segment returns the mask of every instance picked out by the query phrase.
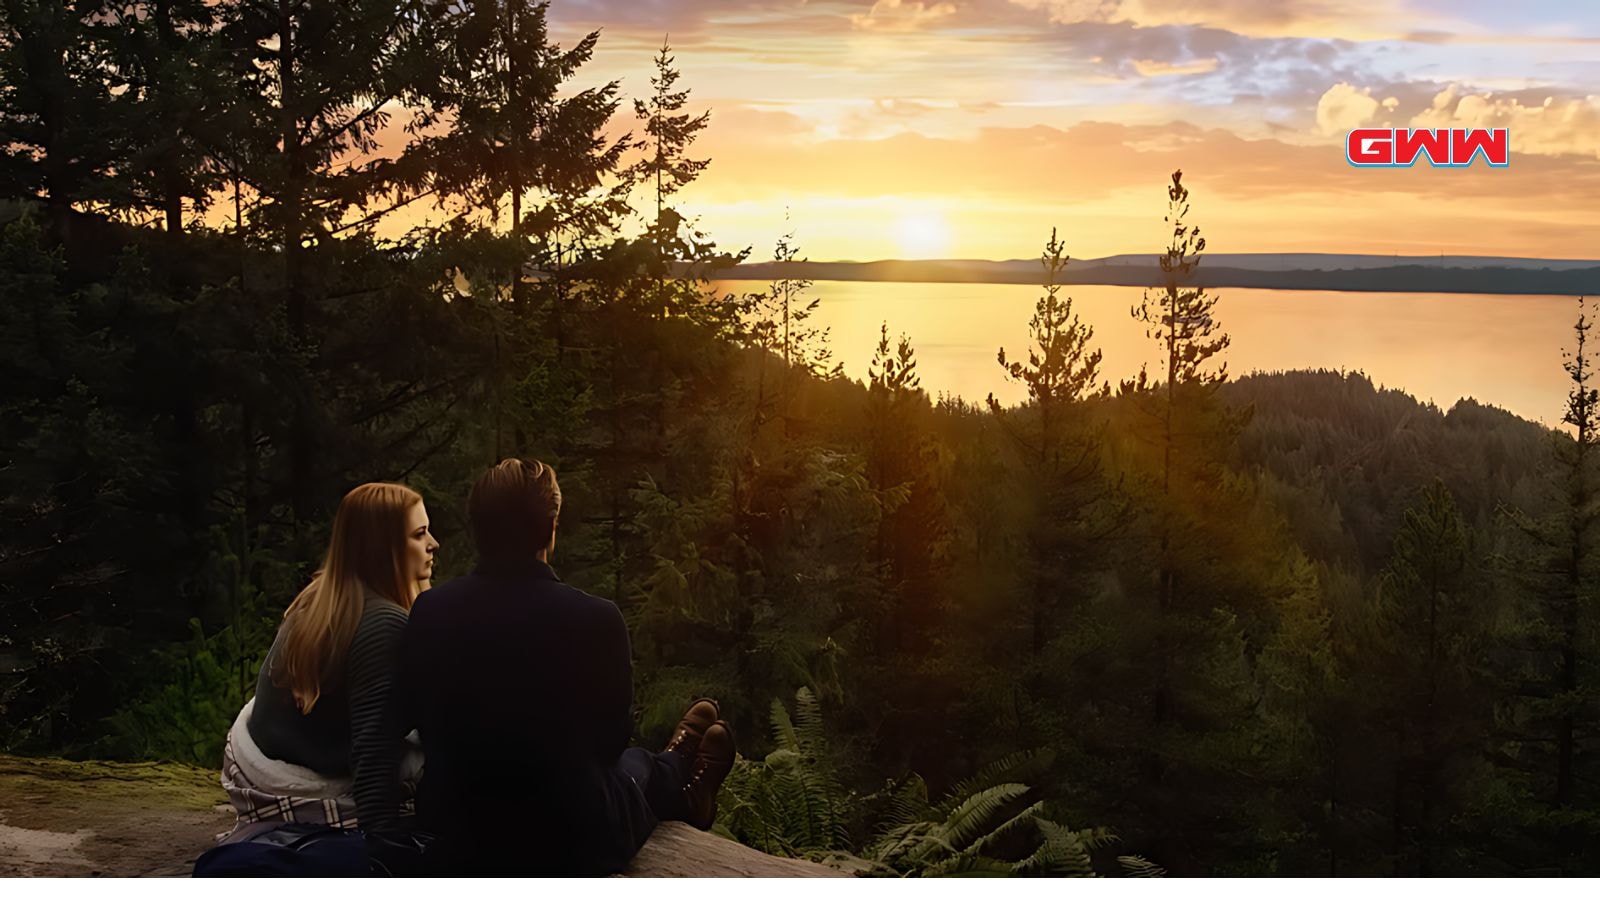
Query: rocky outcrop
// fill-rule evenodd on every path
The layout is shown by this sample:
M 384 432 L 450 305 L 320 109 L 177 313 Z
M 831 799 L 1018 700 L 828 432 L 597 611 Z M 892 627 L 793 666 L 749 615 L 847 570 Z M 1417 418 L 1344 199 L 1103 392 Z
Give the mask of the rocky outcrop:
M 176 764 L 81 762 L 0 756 L 0 876 L 184 876 L 217 835 L 231 828 L 234 818 L 214 772 Z M 662 824 L 625 874 L 646 877 L 845 877 L 845 872 L 814 863 L 773 857 L 718 836 L 677 823 Z

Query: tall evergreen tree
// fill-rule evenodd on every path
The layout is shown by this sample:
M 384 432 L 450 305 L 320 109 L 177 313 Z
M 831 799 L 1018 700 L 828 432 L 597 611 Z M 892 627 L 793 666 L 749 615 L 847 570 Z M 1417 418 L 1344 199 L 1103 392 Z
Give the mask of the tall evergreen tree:
M 1124 390 L 1134 388 L 1144 410 L 1158 422 L 1154 439 L 1158 452 L 1159 487 L 1163 506 L 1157 521 L 1159 612 L 1164 616 L 1173 610 L 1178 590 L 1174 543 L 1178 538 L 1171 502 L 1174 493 L 1215 481 L 1229 442 L 1240 427 L 1217 402 L 1217 391 L 1227 378 L 1226 362 L 1212 360 L 1229 346 L 1231 340 L 1214 316 L 1216 299 L 1190 282 L 1207 243 L 1197 227 L 1185 223 L 1190 210 L 1181 170 L 1173 173 L 1168 191 L 1168 211 L 1163 220 L 1171 227 L 1170 241 L 1159 261 L 1166 284 L 1153 298 L 1149 290 L 1130 313 L 1160 349 L 1166 377 L 1152 387 L 1143 368 L 1135 383 L 1124 382 Z M 1152 713 L 1157 724 L 1166 721 L 1171 713 L 1170 686 L 1163 674 L 1153 700 Z
M 393 190 L 402 163 L 378 155 L 380 134 L 397 104 L 416 96 L 419 7 L 417 0 L 276 0 L 224 6 L 223 37 L 232 47 L 249 48 L 254 64 L 245 70 L 254 101 L 247 128 L 262 144 L 240 155 L 253 164 L 239 174 L 259 198 L 250 225 L 259 236 L 279 249 L 284 318 L 290 340 L 307 355 L 326 322 L 320 294 L 335 274 L 328 266 L 338 255 L 322 251 L 348 231 L 370 229 L 399 203 L 369 211 L 368 204 Z M 287 438 L 292 509 L 298 521 L 313 520 L 324 473 L 318 470 L 319 408 L 312 375 L 303 372 L 293 387 L 296 412 Z
M 688 149 L 710 122 L 710 111 L 694 116 L 683 111 L 690 93 L 687 89 L 675 89 L 681 74 L 676 67 L 669 43 L 665 40 L 653 62 L 655 70 L 650 79 L 652 93 L 646 98 L 634 99 L 635 116 L 643 123 L 646 137 L 642 144 L 646 155 L 631 168 L 631 172 L 653 198 L 655 215 L 658 219 L 666 212 L 671 198 L 700 175 L 710 162 L 687 158 Z
M 924 652 L 940 618 L 943 551 L 946 531 L 938 447 L 926 425 L 928 403 L 920 382 L 914 348 L 906 335 L 891 345 L 885 321 L 868 373 L 866 457 L 869 480 L 882 499 L 876 538 L 875 556 L 881 566 L 885 609 L 879 621 L 875 643 L 881 652 L 890 656 L 904 650 Z
M 606 139 L 602 132 L 620 103 L 618 82 L 576 90 L 570 82 L 592 57 L 600 33 L 592 31 L 566 50 L 549 39 L 548 2 L 528 0 L 485 0 L 467 3 L 435 3 L 430 29 L 432 43 L 443 57 L 437 64 L 437 82 L 428 88 L 429 107 L 417 129 L 445 130 L 424 135 L 417 144 L 431 164 L 429 187 L 443 199 L 463 202 L 458 216 L 485 215 L 490 223 L 504 222 L 513 241 L 535 241 L 528 254 L 533 266 L 548 272 L 572 261 L 559 245 L 563 230 L 609 230 L 626 207 L 621 198 L 607 192 L 601 205 L 580 203 L 615 174 L 632 138 Z
M 822 302 L 820 297 L 805 298 L 813 283 L 807 279 L 783 275 L 773 280 L 765 292 L 748 295 L 745 300 L 745 334 L 747 342 L 759 352 L 757 384 L 752 428 L 758 435 L 765 423 L 775 418 L 782 422 L 786 434 L 791 426 L 791 405 L 796 377 L 836 378 L 842 375 L 842 363 L 834 361 L 829 343 L 831 329 L 818 327 L 810 322 Z M 793 231 L 788 231 L 776 241 L 773 261 L 780 266 L 797 261 L 802 261 Z M 768 356 L 782 360 L 769 396 Z
M 1593 737 L 1600 714 L 1600 649 L 1596 643 L 1596 526 L 1600 521 L 1600 490 L 1594 469 L 1600 461 L 1600 393 L 1594 386 L 1593 350 L 1588 347 L 1589 320 L 1584 299 L 1580 298 L 1572 349 L 1563 351 L 1563 367 L 1570 380 L 1563 419 L 1569 430 L 1551 434 L 1553 463 L 1544 492 L 1552 512 L 1542 517 L 1514 507 L 1507 513 L 1521 540 L 1509 569 L 1522 590 L 1500 634 L 1504 750 L 1496 758 L 1513 782 L 1525 786 L 1529 796 L 1522 808 L 1527 838 L 1556 852 L 1555 865 L 1566 871 L 1585 871 L 1595 858 L 1592 849 L 1600 827 L 1600 816 L 1593 813 L 1594 781 L 1586 774 L 1596 743 Z
M 1379 575 L 1371 642 L 1375 655 L 1363 672 L 1393 747 L 1390 856 L 1396 873 L 1435 874 L 1440 863 L 1441 832 L 1458 803 L 1454 799 L 1469 782 L 1487 725 L 1488 706 L 1473 673 L 1481 644 L 1481 597 L 1473 588 L 1471 537 L 1447 488 L 1437 479 L 1405 513 L 1388 567 Z
M 1600 517 L 1600 494 L 1594 475 L 1596 445 L 1600 443 L 1600 391 L 1593 387 L 1594 372 L 1586 342 L 1591 326 L 1580 297 L 1578 319 L 1574 327 L 1574 348 L 1565 355 L 1563 367 L 1572 382 L 1562 422 L 1572 427 L 1572 441 L 1559 443 L 1557 457 L 1565 483 L 1565 551 L 1557 562 L 1561 582 L 1548 616 L 1556 634 L 1555 649 L 1559 659 L 1553 702 L 1556 709 L 1556 775 L 1554 789 L 1556 807 L 1572 807 L 1576 799 L 1579 734 L 1593 729 L 1595 703 L 1600 697 L 1592 678 L 1594 663 L 1592 640 L 1596 622 L 1594 581 L 1593 530 Z
M 646 266 L 651 283 L 647 305 L 655 315 L 688 315 L 710 324 L 724 325 L 731 305 L 706 296 L 699 284 L 709 273 L 726 268 L 742 260 L 748 251 L 732 255 L 719 252 L 714 243 L 673 205 L 673 198 L 704 171 L 711 160 L 689 158 L 689 149 L 710 122 L 710 111 L 694 115 L 684 111 L 691 91 L 676 87 L 681 76 L 666 38 L 653 61 L 650 96 L 633 100 L 634 111 L 646 137 L 639 143 L 644 156 L 627 169 L 627 177 L 642 186 L 654 216 L 648 213 L 642 240 L 648 251 Z
M 133 98 L 117 91 L 114 30 L 104 21 L 102 0 L 7 0 L 0 4 L 0 110 L 0 196 L 35 199 L 45 204 L 49 229 L 58 242 L 68 239 L 74 207 L 103 204 L 115 194 L 115 171 L 128 150 L 126 134 Z
M 223 171 L 213 158 L 226 147 L 231 117 L 243 101 L 219 31 L 219 5 L 201 0 L 142 0 L 125 4 L 110 4 L 105 15 L 107 28 L 115 33 L 114 54 L 116 79 L 133 105 L 129 117 L 131 149 L 118 167 L 119 197 L 116 205 L 136 211 L 155 211 L 169 235 L 184 231 L 186 210 L 195 216 L 203 213 L 222 184 Z
M 1060 296 L 1060 279 L 1069 262 L 1054 228 L 1041 256 L 1044 292 L 1029 323 L 1028 361 L 1010 359 L 1001 347 L 996 358 L 1009 379 L 1024 383 L 1028 392 L 1028 406 L 1012 415 L 990 394 L 987 404 L 1015 443 L 1025 462 L 1024 475 L 1039 503 L 1029 530 L 1030 563 L 1033 573 L 1028 613 L 1031 652 L 1036 659 L 1054 634 L 1060 607 L 1087 585 L 1083 565 L 1091 549 L 1117 529 L 1121 517 L 1107 507 L 1113 492 L 1104 477 L 1104 423 L 1092 420 L 1089 403 L 1108 395 L 1100 376 L 1101 351 L 1093 346 L 1094 329 L 1075 314 L 1071 297 Z

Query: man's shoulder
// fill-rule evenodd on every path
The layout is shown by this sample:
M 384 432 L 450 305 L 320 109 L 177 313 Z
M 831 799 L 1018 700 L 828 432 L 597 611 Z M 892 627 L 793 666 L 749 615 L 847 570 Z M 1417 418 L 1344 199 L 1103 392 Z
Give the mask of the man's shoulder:
M 434 614 L 454 603 L 469 600 L 476 596 L 519 594 L 523 593 L 549 601 L 555 601 L 563 606 L 582 609 L 600 615 L 621 615 L 618 607 L 610 600 L 589 593 L 568 583 L 556 580 L 536 579 L 519 582 L 513 586 L 491 577 L 477 574 L 466 574 L 423 592 L 412 605 L 411 616 Z
M 595 595 L 569 583 L 553 580 L 541 580 L 535 590 L 541 595 L 544 602 L 561 610 L 564 616 L 580 621 L 601 622 L 620 617 L 620 610 L 611 600 Z
M 470 583 L 476 576 L 466 575 L 449 580 L 441 585 L 432 587 L 420 593 L 412 605 L 409 614 L 410 622 L 414 624 L 423 619 L 439 615 L 455 601 L 471 593 L 474 588 Z
M 619 607 L 611 600 L 591 594 L 570 585 L 562 585 L 570 591 L 576 603 L 582 604 L 591 615 L 600 620 L 621 619 L 621 612 Z

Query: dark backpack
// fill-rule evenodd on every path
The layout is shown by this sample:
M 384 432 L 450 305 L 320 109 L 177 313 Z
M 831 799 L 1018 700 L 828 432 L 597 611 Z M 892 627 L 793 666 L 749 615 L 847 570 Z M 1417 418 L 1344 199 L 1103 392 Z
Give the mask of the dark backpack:
M 329 877 L 404 876 L 424 874 L 424 851 L 432 838 L 423 832 L 401 830 L 372 834 L 317 824 L 287 823 L 236 842 L 219 845 L 202 854 L 193 867 L 193 877 Z
M 193 877 L 350 877 L 377 874 L 370 860 L 363 832 L 352 830 L 348 831 L 324 825 L 288 823 L 238 842 L 219 845 L 203 853 L 194 865 Z

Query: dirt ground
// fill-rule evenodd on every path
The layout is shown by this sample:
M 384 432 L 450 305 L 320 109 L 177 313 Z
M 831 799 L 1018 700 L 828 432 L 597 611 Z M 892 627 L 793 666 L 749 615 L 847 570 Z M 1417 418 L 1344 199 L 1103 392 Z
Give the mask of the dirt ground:
M 232 828 L 234 816 L 214 772 L 179 765 L 151 763 L 123 764 L 0 756 L 0 876 L 188 876 L 194 860 L 214 843 L 215 836 Z

